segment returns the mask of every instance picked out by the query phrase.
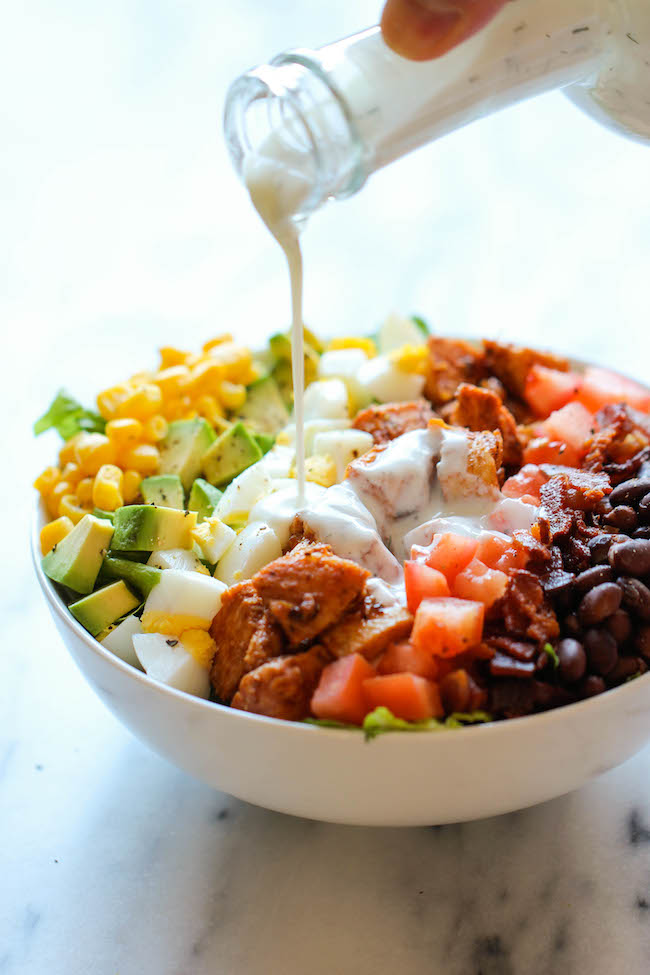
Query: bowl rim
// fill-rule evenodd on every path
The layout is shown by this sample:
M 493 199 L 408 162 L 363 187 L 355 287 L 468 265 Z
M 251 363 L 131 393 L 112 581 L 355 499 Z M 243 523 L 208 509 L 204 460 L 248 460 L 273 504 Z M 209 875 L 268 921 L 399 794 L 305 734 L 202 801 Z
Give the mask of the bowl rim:
M 318 726 L 305 722 L 280 719 L 241 710 L 198 697 L 169 686 L 136 669 L 102 646 L 100 642 L 90 635 L 72 615 L 57 592 L 53 583 L 42 570 L 39 533 L 44 510 L 43 502 L 37 494 L 32 520 L 31 541 L 31 554 L 39 585 L 52 611 L 92 653 L 129 677 L 139 682 L 160 696 L 183 701 L 208 713 L 219 713 L 232 719 L 263 727 L 269 725 L 299 733 L 339 739 L 344 742 L 358 741 L 362 730 Z M 401 734 L 379 735 L 380 740 L 389 736 L 391 741 L 421 739 L 437 742 L 449 740 L 458 741 L 470 733 L 497 736 L 510 733 L 508 728 L 530 730 L 535 726 L 541 729 L 560 714 L 579 718 L 585 712 L 607 704 L 615 693 L 620 699 L 623 708 L 623 696 L 634 697 L 640 684 L 649 685 L 650 671 L 596 696 L 545 711 L 514 718 L 475 724 L 453 729 L 443 729 Z

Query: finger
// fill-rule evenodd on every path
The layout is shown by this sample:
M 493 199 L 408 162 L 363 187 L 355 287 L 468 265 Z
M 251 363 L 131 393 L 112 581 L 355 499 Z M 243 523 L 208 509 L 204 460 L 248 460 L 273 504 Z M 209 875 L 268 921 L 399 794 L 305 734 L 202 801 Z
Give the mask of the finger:
M 381 27 L 385 41 L 395 52 L 410 59 L 419 61 L 432 59 L 440 56 L 478 31 L 503 7 L 508 0 L 387 0 L 382 16 Z

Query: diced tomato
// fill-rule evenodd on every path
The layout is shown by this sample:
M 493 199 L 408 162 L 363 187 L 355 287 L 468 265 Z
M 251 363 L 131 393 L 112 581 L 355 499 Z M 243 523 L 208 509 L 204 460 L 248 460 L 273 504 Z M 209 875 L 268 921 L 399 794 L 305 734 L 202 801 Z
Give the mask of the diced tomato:
M 545 436 L 531 440 L 524 450 L 523 459 L 525 465 L 532 464 L 538 465 L 545 464 L 561 465 L 571 467 L 577 467 L 580 462 L 580 455 L 578 451 L 561 441 L 550 440 Z
M 486 608 L 490 606 L 504 595 L 508 582 L 508 577 L 504 572 L 489 568 L 475 557 L 462 572 L 457 575 L 454 584 L 454 595 L 462 599 L 476 601 L 484 604 Z
M 539 490 L 548 478 L 537 465 L 529 463 L 523 466 L 517 474 L 512 476 L 505 481 L 502 488 L 502 492 L 506 497 L 523 499 L 528 496 L 532 499 L 534 504 L 539 504 Z
M 595 412 L 605 405 L 613 403 L 624 402 L 636 409 L 646 412 L 650 412 L 650 394 L 646 388 L 634 381 L 618 374 L 610 370 L 598 367 L 588 367 L 585 371 L 581 388 L 578 399 L 588 410 Z
M 416 545 L 412 545 L 410 555 L 411 561 L 414 561 L 422 563 L 426 563 L 429 553 L 429 548 L 424 546 Z
M 516 548 L 510 539 L 498 534 L 490 534 L 486 532 L 480 538 L 476 554 L 476 558 L 489 568 L 508 573 L 511 569 L 522 569 L 526 567 L 528 560 L 526 553 L 520 548 Z
M 436 656 L 451 657 L 466 651 L 481 641 L 484 616 L 484 603 L 450 597 L 424 600 L 420 605 L 416 614 L 411 639 L 415 646 L 428 650 Z
M 459 712 L 470 712 L 484 707 L 487 701 L 487 694 L 465 670 L 461 668 L 451 672 L 440 681 L 439 688 L 444 709 L 446 713 Z
M 524 397 L 529 406 L 541 417 L 546 417 L 552 412 L 559 409 L 575 398 L 579 392 L 582 384 L 582 377 L 573 372 L 564 372 L 537 364 L 532 366 L 526 378 Z
M 435 680 L 438 676 L 439 670 L 439 658 L 435 658 L 429 650 L 416 647 L 409 641 L 390 645 L 380 659 L 376 669 L 379 674 L 387 674 L 408 672 L 423 677 Z
M 464 569 L 474 556 L 478 545 L 477 540 L 469 537 L 447 532 L 435 535 L 426 560 L 427 565 L 443 573 L 450 585 L 457 574 Z
M 354 653 L 341 658 L 326 666 L 321 675 L 319 683 L 311 699 L 311 710 L 316 717 L 340 721 L 346 723 L 361 724 L 368 711 L 362 685 L 367 678 L 376 676 L 374 669 L 361 654 Z
M 396 717 L 412 721 L 424 720 L 444 715 L 437 684 L 431 681 L 411 673 L 398 673 L 368 678 L 362 682 L 368 711 L 380 706 L 386 706 Z
M 543 424 L 546 436 L 553 441 L 557 440 L 566 443 L 568 447 L 577 451 L 580 457 L 584 454 L 584 442 L 594 434 L 594 415 L 579 402 L 572 402 L 551 414 Z
M 404 565 L 406 594 L 408 609 L 414 614 L 423 599 L 441 596 L 449 596 L 450 592 L 446 577 L 438 570 L 424 563 L 416 561 L 406 561 Z

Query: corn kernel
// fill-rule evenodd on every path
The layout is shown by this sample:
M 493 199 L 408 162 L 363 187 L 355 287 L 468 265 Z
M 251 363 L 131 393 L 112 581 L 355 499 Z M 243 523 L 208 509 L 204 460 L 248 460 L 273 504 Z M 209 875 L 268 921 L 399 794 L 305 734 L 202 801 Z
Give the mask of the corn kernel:
M 82 478 L 83 472 L 77 464 L 70 462 L 64 466 L 61 473 L 61 477 L 76 487 L 76 486 Z
M 232 411 L 239 409 L 243 406 L 246 399 L 246 389 L 244 385 L 233 383 L 225 380 L 219 383 L 218 390 L 218 396 L 221 403 L 227 410 Z
M 367 337 L 346 336 L 331 339 L 327 347 L 329 351 L 348 349 L 360 349 L 365 352 L 369 358 L 375 357 L 377 354 L 376 346 L 373 340 Z
M 119 415 L 125 416 L 119 412 L 123 404 L 130 396 L 132 391 L 128 384 L 121 384 L 102 391 L 97 397 L 96 401 L 98 410 L 104 419 L 110 420 Z
M 94 483 L 92 493 L 92 499 L 94 506 L 106 511 L 114 511 L 123 504 L 122 490 L 123 474 L 119 467 L 112 465 L 103 465 L 97 474 Z
M 51 466 L 45 469 L 35 480 L 33 486 L 43 496 L 49 495 L 60 479 L 61 473 L 60 468 Z
M 137 387 L 143 384 L 149 383 L 153 381 L 153 374 L 149 371 L 141 371 L 131 376 L 128 381 L 129 385 Z
M 190 377 L 190 371 L 186 365 L 177 365 L 166 368 L 160 371 L 152 377 L 152 381 L 160 388 L 164 400 L 174 395 L 187 384 Z
M 134 417 L 139 420 L 144 421 L 160 411 L 162 404 L 162 394 L 158 386 L 152 383 L 145 383 L 132 388 L 131 394 L 119 405 L 116 415 L 122 417 Z
M 94 478 L 88 477 L 79 481 L 76 487 L 76 493 L 78 500 L 82 505 L 92 503 Z
M 227 342 L 233 342 L 233 335 L 229 333 L 224 333 L 208 341 L 203 345 L 202 350 L 204 354 L 210 353 L 214 348 Z
M 151 443 L 155 443 L 163 439 L 167 432 L 168 425 L 165 417 L 160 414 L 157 414 L 148 419 L 144 425 L 143 435 L 145 440 Z
M 123 455 L 124 463 L 125 468 L 134 469 L 144 476 L 154 474 L 158 471 L 160 458 L 158 450 L 155 446 L 148 444 L 141 444 L 132 448 Z
M 58 482 L 46 497 L 46 505 L 49 513 L 52 518 L 56 518 L 59 513 L 59 505 L 62 497 L 66 495 L 74 492 L 74 487 L 68 482 L 60 479 Z
M 207 631 L 196 629 L 191 629 L 183 632 L 181 636 L 181 641 L 184 647 L 194 658 L 198 664 L 206 669 L 209 668 L 217 648 L 215 642 Z
M 214 396 L 208 395 L 203 395 L 196 400 L 195 405 L 200 415 L 204 417 L 211 425 L 218 428 L 225 422 L 223 418 L 223 411 Z
M 79 435 L 77 434 L 68 440 L 64 445 L 59 452 L 59 463 L 62 468 L 66 464 L 75 461 L 75 448 Z
M 133 470 L 126 470 L 123 475 L 122 488 L 122 493 L 125 504 L 131 504 L 139 497 L 142 478 L 141 474 L 137 471 Z
M 117 450 L 137 444 L 142 438 L 143 430 L 142 425 L 139 420 L 132 418 L 113 419 L 107 422 L 105 432 L 111 442 Z
M 187 359 L 191 356 L 191 353 L 171 347 L 163 347 L 159 350 L 161 361 L 161 369 L 185 364 Z
M 427 371 L 429 358 L 426 345 L 411 345 L 407 344 L 392 351 L 389 356 L 391 361 L 402 371 L 421 375 L 425 375 Z
M 253 369 L 251 352 L 248 348 L 237 345 L 232 342 L 225 342 L 212 350 L 211 357 L 226 368 L 224 378 L 232 382 L 246 385 L 252 382 L 255 374 Z
M 280 431 L 276 437 L 276 444 L 284 446 L 287 446 L 291 444 L 291 440 L 289 434 L 284 431 Z
M 40 533 L 40 543 L 42 555 L 45 556 L 49 552 L 73 529 L 74 525 L 71 519 L 67 516 L 63 516 L 51 522 L 43 527 Z
M 205 357 L 192 368 L 189 388 L 194 395 L 209 394 L 213 394 L 217 387 L 219 382 L 223 379 L 226 373 L 225 367 L 219 362 L 209 357 Z
M 62 497 L 59 504 L 59 515 L 67 517 L 76 525 L 85 515 L 89 513 L 90 507 L 83 507 L 78 504 L 78 500 L 76 494 L 67 494 Z
M 84 432 L 78 436 L 75 446 L 75 461 L 84 475 L 91 476 L 95 475 L 102 465 L 113 463 L 115 458 L 115 450 L 112 444 L 105 435 L 97 433 L 88 433 Z

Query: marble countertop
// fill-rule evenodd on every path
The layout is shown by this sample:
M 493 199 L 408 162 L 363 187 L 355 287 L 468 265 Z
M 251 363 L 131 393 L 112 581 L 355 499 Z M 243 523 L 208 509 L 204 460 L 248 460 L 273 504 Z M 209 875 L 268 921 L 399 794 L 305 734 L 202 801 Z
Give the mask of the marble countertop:
M 0 325 L 3 341 L 3 476 L 0 480 L 3 544 L 0 574 L 4 621 L 0 674 L 0 975 L 358 975 L 398 971 L 416 975 L 645 975 L 650 969 L 650 749 L 573 795 L 499 819 L 441 828 L 385 830 L 333 826 L 293 819 L 244 804 L 196 783 L 136 742 L 96 700 L 65 652 L 34 582 L 26 545 L 31 506 L 30 479 L 55 454 L 54 436 L 31 442 L 29 426 L 61 384 L 82 399 L 150 362 L 154 346 L 170 343 L 197 346 L 214 333 L 233 328 L 252 341 L 287 324 L 288 287 L 280 256 L 258 222 L 229 168 L 217 123 L 226 83 L 241 70 L 289 45 L 321 43 L 374 22 L 378 4 L 334 1 L 317 9 L 290 0 L 280 8 L 248 0 L 228 10 L 207 1 L 102 5 L 30 0 L 6 10 L 0 42 L 0 212 Z M 648 378 L 647 271 L 650 252 L 646 149 L 599 128 L 558 94 L 550 94 L 462 131 L 377 175 L 357 198 L 317 215 L 306 237 L 306 315 L 314 329 L 342 333 L 373 328 L 387 310 L 419 311 L 445 332 L 499 334 L 582 354 Z

